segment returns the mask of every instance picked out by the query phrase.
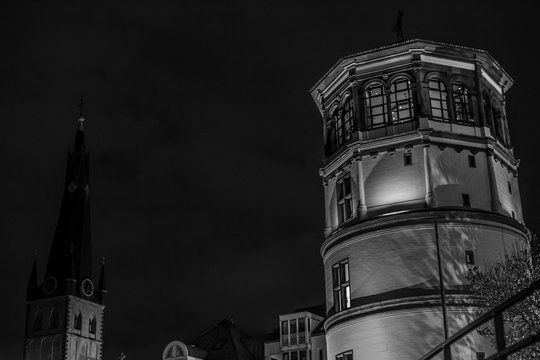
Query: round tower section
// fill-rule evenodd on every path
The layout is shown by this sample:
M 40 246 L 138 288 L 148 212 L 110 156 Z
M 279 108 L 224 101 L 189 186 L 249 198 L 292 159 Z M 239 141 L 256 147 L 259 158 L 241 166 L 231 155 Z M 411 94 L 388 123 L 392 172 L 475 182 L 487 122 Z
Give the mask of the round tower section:
M 346 57 L 340 60 L 311 90 L 323 118 L 325 147 L 324 165 L 320 171 L 325 191 L 325 241 L 321 249 L 325 271 L 327 318 L 325 325 L 329 359 L 352 353 L 353 359 L 417 359 L 442 340 L 470 322 L 474 309 L 474 299 L 470 296 L 466 274 L 470 266 L 482 266 L 498 261 L 506 249 L 527 244 L 528 231 L 524 225 L 517 180 L 518 162 L 512 153 L 505 110 L 505 94 L 513 81 L 486 51 L 420 40 L 410 40 Z M 472 337 L 457 351 L 472 359 L 477 352 L 490 350 L 486 338 Z

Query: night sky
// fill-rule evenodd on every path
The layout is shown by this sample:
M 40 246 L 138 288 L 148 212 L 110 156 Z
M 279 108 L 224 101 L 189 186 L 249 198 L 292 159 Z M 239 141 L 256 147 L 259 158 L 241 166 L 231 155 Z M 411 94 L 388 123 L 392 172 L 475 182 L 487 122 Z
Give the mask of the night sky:
M 540 79 L 538 61 L 540 50 L 539 9 L 532 2 L 452 1 L 444 4 L 433 1 L 267 2 L 157 1 L 132 1 L 110 3 L 73 0 L 65 3 L 5 1 L 0 6 L 1 45 L 0 130 L 0 225 L 2 289 L 0 299 L 0 359 L 21 359 L 23 350 L 26 284 L 36 252 L 41 281 L 61 202 L 67 150 L 73 144 L 80 93 L 85 94 L 86 140 L 91 159 L 92 229 L 95 273 L 105 255 L 109 290 L 105 321 L 105 360 L 114 360 L 123 351 L 129 360 L 159 359 L 165 345 L 174 339 L 189 341 L 225 318 L 233 318 L 240 327 L 253 334 L 265 334 L 277 326 L 277 316 L 303 306 L 322 304 L 324 292 L 322 262 L 318 249 L 323 240 L 323 204 L 321 180 L 318 175 L 322 153 L 322 121 L 308 90 L 340 57 L 395 41 L 392 31 L 398 9 L 404 9 L 404 37 L 426 39 L 487 49 L 517 82 L 508 94 L 507 114 L 516 156 L 521 159 L 520 182 L 526 222 L 535 231 L 540 203 L 538 152 Z

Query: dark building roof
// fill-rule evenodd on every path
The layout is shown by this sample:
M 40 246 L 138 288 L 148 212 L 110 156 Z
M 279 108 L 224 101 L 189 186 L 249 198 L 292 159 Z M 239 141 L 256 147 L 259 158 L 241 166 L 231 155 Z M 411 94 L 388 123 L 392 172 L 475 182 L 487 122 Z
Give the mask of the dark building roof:
M 189 344 L 196 348 L 204 350 L 207 352 L 205 360 L 260 360 L 264 359 L 264 343 L 262 338 L 253 337 L 246 333 L 237 326 L 230 319 L 226 319 L 217 324 L 217 325 Z

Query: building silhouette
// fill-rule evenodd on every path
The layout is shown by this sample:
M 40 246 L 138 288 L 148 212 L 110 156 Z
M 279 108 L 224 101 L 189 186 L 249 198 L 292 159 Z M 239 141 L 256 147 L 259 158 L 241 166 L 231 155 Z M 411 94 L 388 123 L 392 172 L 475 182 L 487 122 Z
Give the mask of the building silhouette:
M 92 267 L 89 191 L 89 156 L 85 149 L 83 124 L 85 118 L 79 117 L 73 150 L 68 153 L 63 199 L 56 229 L 50 250 L 45 274 L 42 281 L 38 279 L 36 259 L 34 262 L 27 288 L 27 301 L 24 360 L 101 360 L 102 344 L 103 325 L 104 299 L 107 292 L 105 281 L 104 264 L 102 264 L 99 280 L 95 278 Z

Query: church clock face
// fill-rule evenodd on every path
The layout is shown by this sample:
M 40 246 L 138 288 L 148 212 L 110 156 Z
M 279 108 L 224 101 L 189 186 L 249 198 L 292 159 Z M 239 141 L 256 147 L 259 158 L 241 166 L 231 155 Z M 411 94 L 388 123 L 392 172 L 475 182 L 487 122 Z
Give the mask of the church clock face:
M 94 286 L 91 280 L 89 279 L 84 279 L 81 284 L 81 290 L 84 295 L 88 297 L 92 296 L 94 292 Z
M 46 294 L 50 294 L 54 292 L 56 290 L 57 286 L 57 281 L 54 277 L 50 276 L 46 278 L 43 284 L 43 290 L 45 293 Z

